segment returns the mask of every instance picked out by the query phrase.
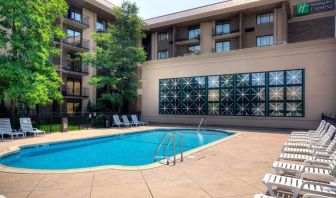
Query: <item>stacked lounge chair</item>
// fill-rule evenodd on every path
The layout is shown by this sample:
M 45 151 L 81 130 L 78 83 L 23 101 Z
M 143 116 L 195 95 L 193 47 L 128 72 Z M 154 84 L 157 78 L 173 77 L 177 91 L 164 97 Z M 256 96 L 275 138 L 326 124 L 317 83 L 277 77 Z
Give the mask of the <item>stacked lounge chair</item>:
M 45 134 L 45 131 L 40 130 L 36 128 L 33 128 L 32 123 L 30 118 L 20 118 L 20 127 L 21 127 L 20 131 L 26 135 L 27 133 L 31 133 L 34 134 L 35 138 L 37 135 L 44 134 Z
M 10 121 L 10 119 L 6 118 L 1 118 L 0 121 L 0 134 L 3 140 L 4 136 L 5 135 L 9 135 L 13 140 L 13 136 L 19 137 L 17 136 L 21 135 L 23 137 L 25 137 L 25 134 L 21 132 L 17 132 L 17 131 L 12 129 Z
M 273 164 L 276 174 L 271 174 L 269 173 L 265 175 L 262 182 L 266 185 L 268 192 L 271 196 L 256 193 L 255 198 L 276 198 L 277 196 L 274 190 L 290 193 L 292 198 L 295 198 L 302 194 L 304 198 L 317 198 L 336 197 L 336 134 L 336 127 L 322 120 L 319 126 L 316 130 L 304 131 L 293 131 L 285 144 L 279 157 Z

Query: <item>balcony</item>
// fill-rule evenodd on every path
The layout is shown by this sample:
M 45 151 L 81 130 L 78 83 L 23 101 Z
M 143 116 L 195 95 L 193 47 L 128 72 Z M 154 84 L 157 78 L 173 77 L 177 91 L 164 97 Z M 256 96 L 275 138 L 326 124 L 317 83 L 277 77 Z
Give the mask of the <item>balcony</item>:
M 62 86 L 62 95 L 67 98 L 85 98 L 89 97 L 89 89 L 87 87 L 77 88 L 71 88 L 64 86 Z
M 89 28 L 89 17 L 87 16 L 83 16 L 80 18 L 73 17 L 69 16 L 65 16 L 64 19 L 63 23 L 80 29 L 84 29 Z
M 241 36 L 240 35 L 240 30 L 230 30 L 230 32 L 216 32 L 215 28 L 214 30 L 213 28 L 213 34 L 212 34 L 214 39 L 216 40 L 219 39 L 227 39 L 237 37 Z
M 76 37 L 68 36 L 67 38 L 63 40 L 63 45 L 64 47 L 72 50 L 81 51 L 88 51 L 90 46 L 89 45 L 89 40 L 81 38 L 82 37 Z
M 89 66 L 78 63 L 80 64 L 70 64 L 66 61 L 64 61 L 62 65 L 58 66 L 58 70 L 62 70 L 63 72 L 64 73 L 76 75 L 82 75 L 80 76 L 88 75 L 89 73 Z
M 200 41 L 200 34 L 198 37 L 192 38 L 186 38 L 176 39 L 175 42 L 176 45 L 187 45 L 198 44 Z

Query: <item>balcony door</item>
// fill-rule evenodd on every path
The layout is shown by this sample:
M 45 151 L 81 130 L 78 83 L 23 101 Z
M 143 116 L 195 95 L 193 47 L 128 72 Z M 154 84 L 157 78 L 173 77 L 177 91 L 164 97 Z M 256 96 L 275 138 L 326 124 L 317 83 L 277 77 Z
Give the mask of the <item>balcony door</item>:
M 82 59 L 80 55 L 73 52 L 67 52 L 67 65 L 66 63 L 67 68 L 66 69 L 70 71 L 81 72 Z
M 67 31 L 67 36 L 66 41 L 67 43 L 79 46 L 81 45 L 82 35 L 82 33 L 76 30 L 68 28 Z
M 80 113 L 81 111 L 81 101 L 67 101 L 66 104 L 66 110 L 67 114 L 71 114 Z
M 81 10 L 73 6 L 69 6 L 68 14 L 68 18 L 69 18 L 76 21 L 81 22 L 82 22 L 82 14 Z
M 81 96 L 81 81 L 80 79 L 76 79 L 68 78 L 67 81 L 66 85 L 67 91 L 67 95 L 74 96 Z

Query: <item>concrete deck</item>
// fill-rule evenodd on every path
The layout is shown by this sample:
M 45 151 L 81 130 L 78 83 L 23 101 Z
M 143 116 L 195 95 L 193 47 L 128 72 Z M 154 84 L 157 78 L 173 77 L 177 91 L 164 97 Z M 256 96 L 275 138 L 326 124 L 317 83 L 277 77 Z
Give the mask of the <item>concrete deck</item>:
M 266 189 L 261 181 L 265 173 L 274 172 L 271 168 L 272 163 L 278 156 L 281 148 L 288 137 L 288 132 L 284 131 L 228 129 L 226 130 L 241 133 L 240 135 L 214 146 L 194 154 L 195 158 L 187 157 L 183 163 L 179 163 L 175 166 L 162 166 L 154 169 L 137 171 L 107 170 L 95 171 L 82 173 L 60 174 L 17 174 L 0 172 L 0 193 L 9 198 L 46 198 L 60 197 L 75 198 L 132 197 L 136 198 L 149 197 L 157 197 L 161 198 L 170 197 L 174 198 L 181 197 L 198 197 L 202 198 L 213 197 L 235 197 L 239 198 L 252 197 L 256 193 L 264 193 Z M 99 129 L 62 133 L 55 133 L 40 137 L 0 141 L 0 152 L 6 151 L 9 147 L 28 144 L 95 136 L 123 132 L 157 128 L 153 126 L 150 127 L 139 127 L 128 129 Z

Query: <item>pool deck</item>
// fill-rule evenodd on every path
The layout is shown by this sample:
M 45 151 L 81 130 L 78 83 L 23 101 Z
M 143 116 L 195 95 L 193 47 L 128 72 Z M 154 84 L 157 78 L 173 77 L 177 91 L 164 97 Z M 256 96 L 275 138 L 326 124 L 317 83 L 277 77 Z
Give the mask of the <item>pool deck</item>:
M 69 198 L 132 197 L 136 198 L 149 197 L 162 198 L 169 197 L 173 198 L 180 197 L 237 197 L 252 197 L 256 193 L 264 193 L 266 189 L 261 181 L 265 173 L 274 172 L 271 168 L 273 162 L 278 157 L 281 147 L 287 139 L 289 131 L 283 130 L 275 131 L 268 129 L 240 129 L 220 128 L 229 131 L 241 133 L 239 135 L 199 152 L 193 154 L 193 158 L 187 156 L 184 161 L 174 166 L 168 166 L 164 165 L 156 168 L 145 170 L 127 171 L 110 169 L 79 173 L 55 174 L 21 174 L 0 172 L 0 194 L 4 195 L 9 198 L 44 198 L 65 197 Z M 95 129 L 64 133 L 55 133 L 35 138 L 30 138 L 0 141 L 0 152 L 6 152 L 8 148 L 28 144 L 33 144 L 54 141 L 58 141 L 89 137 L 105 135 L 122 132 L 137 131 L 161 127 L 163 126 L 138 127 L 123 129 Z

